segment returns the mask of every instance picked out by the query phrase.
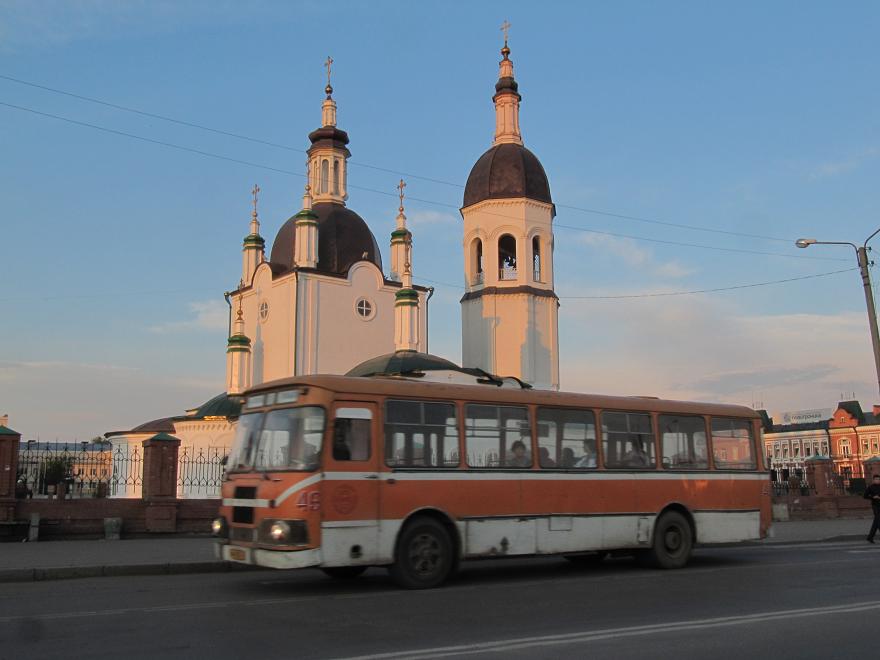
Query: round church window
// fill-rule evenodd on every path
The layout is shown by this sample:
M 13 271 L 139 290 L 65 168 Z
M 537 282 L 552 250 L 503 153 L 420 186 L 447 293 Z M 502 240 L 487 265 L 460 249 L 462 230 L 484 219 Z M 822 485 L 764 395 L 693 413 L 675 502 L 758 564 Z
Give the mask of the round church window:
M 375 313 L 375 307 L 373 303 L 365 298 L 359 298 L 356 302 L 355 307 L 356 313 L 362 320 L 367 321 L 372 319 Z
M 260 320 L 264 322 L 267 318 L 269 313 L 269 307 L 268 302 L 264 301 L 259 304 L 259 312 Z

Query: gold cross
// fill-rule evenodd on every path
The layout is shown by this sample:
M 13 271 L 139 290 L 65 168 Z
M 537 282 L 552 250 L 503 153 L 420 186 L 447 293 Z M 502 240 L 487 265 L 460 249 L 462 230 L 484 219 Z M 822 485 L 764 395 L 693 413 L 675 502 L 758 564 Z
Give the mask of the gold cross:
M 256 217 L 257 213 L 257 202 L 258 194 L 261 190 L 257 184 L 255 184 L 252 190 L 253 200 L 253 216 Z
M 402 178 L 400 181 L 397 187 L 399 191 L 400 205 L 400 211 L 402 212 L 403 210 L 404 190 L 407 185 Z
M 324 65 L 327 70 L 327 84 L 330 85 L 331 73 L 331 68 L 334 61 L 329 55 L 326 60 Z
M 506 47 L 508 40 L 508 33 L 511 25 L 506 19 L 500 28 L 504 35 L 504 42 Z

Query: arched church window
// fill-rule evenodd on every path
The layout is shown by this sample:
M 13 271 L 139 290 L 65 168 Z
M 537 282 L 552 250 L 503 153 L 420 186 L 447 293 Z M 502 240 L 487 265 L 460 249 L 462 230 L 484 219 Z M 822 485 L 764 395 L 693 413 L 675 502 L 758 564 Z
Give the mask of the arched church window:
M 483 269 L 483 248 L 481 239 L 477 238 L 472 243 L 472 266 L 473 280 L 472 284 L 480 284 L 484 282 Z
M 516 245 L 516 239 L 508 233 L 500 237 L 498 244 L 498 254 L 499 280 L 517 280 Z
M 321 165 L 321 170 L 320 193 L 327 193 L 329 190 L 329 162 L 327 159 L 323 159 Z
M 335 160 L 333 168 L 333 194 L 339 195 L 340 173 L 340 164 L 339 160 Z
M 542 282 L 542 270 L 540 246 L 540 238 L 536 235 L 532 241 L 533 267 L 533 274 L 535 282 Z

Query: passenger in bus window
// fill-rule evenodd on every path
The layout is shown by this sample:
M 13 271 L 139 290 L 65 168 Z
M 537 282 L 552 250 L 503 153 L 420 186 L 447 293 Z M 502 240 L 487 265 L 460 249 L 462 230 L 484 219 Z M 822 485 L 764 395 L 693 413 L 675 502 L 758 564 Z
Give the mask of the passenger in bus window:
M 562 452 L 561 463 L 561 467 L 566 468 L 574 467 L 576 461 L 575 457 L 574 452 L 570 447 L 565 447 Z
M 624 465 L 632 467 L 647 467 L 649 464 L 649 459 L 641 444 L 634 444 L 629 452 L 624 455 L 623 460 Z
M 573 466 L 577 468 L 595 468 L 597 465 L 595 452 L 592 446 L 592 440 L 584 440 L 584 453 Z
M 545 468 L 552 468 L 556 467 L 556 463 L 550 456 L 549 451 L 547 447 L 541 447 L 539 450 L 539 463 L 540 467 Z
M 512 456 L 508 457 L 507 464 L 510 467 L 522 468 L 531 466 L 531 457 L 528 455 L 525 444 L 521 441 L 517 440 L 511 446 Z

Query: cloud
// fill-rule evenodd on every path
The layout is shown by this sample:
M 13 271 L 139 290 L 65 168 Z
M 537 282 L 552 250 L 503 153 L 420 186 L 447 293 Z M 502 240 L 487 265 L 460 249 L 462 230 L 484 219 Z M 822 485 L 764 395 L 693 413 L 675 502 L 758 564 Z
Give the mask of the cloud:
M 661 277 L 671 279 L 680 279 L 695 273 L 696 269 L 687 267 L 674 260 L 673 261 L 665 262 L 656 267 L 655 274 Z
M 10 414 L 9 425 L 28 439 L 73 441 L 90 438 L 111 430 L 124 430 L 151 419 L 184 413 L 186 409 L 199 405 L 223 390 L 222 362 L 218 364 L 218 374 L 172 374 L 156 369 L 157 374 L 126 366 L 68 361 L 47 361 L 41 362 L 8 361 L 0 363 L 0 413 Z
M 842 391 L 854 391 L 869 404 L 876 396 L 870 341 L 863 313 L 856 312 L 836 315 L 808 314 L 751 314 L 740 311 L 732 299 L 702 295 L 678 298 L 575 302 L 563 300 L 560 315 L 561 376 L 563 389 L 628 395 L 654 395 L 663 397 L 749 404 L 757 397 L 770 410 L 791 410 L 833 406 Z
M 626 238 L 622 238 L 600 234 L 588 234 L 581 235 L 579 240 L 584 244 L 593 248 L 597 251 L 615 256 L 632 268 L 639 268 L 648 272 L 655 277 L 670 279 L 680 279 L 695 273 L 696 269 L 686 267 L 676 260 L 666 261 L 658 261 L 651 249 L 640 246 L 636 241 Z
M 880 148 L 874 147 L 868 147 L 844 159 L 824 162 L 819 164 L 810 172 L 809 177 L 812 180 L 819 180 L 834 177 L 854 170 L 858 168 L 866 162 L 880 156 Z
M 216 300 L 190 302 L 188 306 L 194 317 L 186 320 L 166 322 L 149 327 L 150 332 L 161 334 L 170 334 L 182 332 L 224 330 L 228 328 L 229 310 L 227 303 Z
M 828 364 L 817 364 L 804 367 L 779 367 L 773 368 L 761 367 L 750 370 L 713 374 L 688 384 L 684 383 L 672 384 L 674 389 L 685 389 L 690 387 L 720 395 L 730 395 L 752 390 L 760 390 L 776 387 L 809 384 L 825 378 L 838 372 L 838 367 Z

